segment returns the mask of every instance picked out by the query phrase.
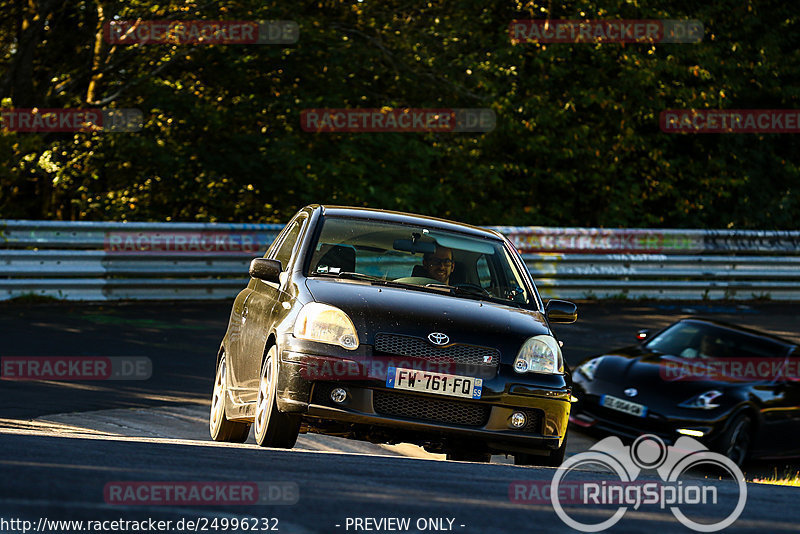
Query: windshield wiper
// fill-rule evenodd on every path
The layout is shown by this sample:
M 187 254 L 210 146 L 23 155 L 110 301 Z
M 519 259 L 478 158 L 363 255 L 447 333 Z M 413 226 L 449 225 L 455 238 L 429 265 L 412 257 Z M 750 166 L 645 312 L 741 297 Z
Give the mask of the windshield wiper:
M 369 282 L 373 284 L 381 285 L 385 286 L 406 288 L 413 287 L 420 287 L 415 285 L 396 282 L 372 275 L 370 275 L 356 272 L 345 271 L 337 273 L 328 273 L 314 272 L 310 275 L 317 276 L 325 276 L 329 277 L 350 279 Z
M 524 307 L 523 303 L 518 302 L 511 299 L 505 299 L 492 294 L 484 290 L 480 290 L 469 286 L 453 286 L 439 283 L 439 284 L 430 283 L 422 287 L 436 289 L 445 289 L 454 295 L 460 295 L 477 297 L 481 299 L 521 308 Z
M 490 300 L 493 296 L 484 291 L 469 287 L 459 286 L 453 286 L 446 284 L 439 284 L 431 283 L 424 286 L 425 287 L 440 289 L 445 289 L 454 294 L 458 294 L 475 296 Z
M 356 272 L 347 271 L 343 271 L 338 273 L 337 277 L 342 278 L 361 280 L 370 281 L 383 282 L 387 281 L 385 279 L 377 276 L 360 273 Z
M 356 272 L 342 271 L 337 273 L 331 272 L 325 272 L 315 271 L 310 274 L 313 276 L 325 276 L 339 278 L 343 278 L 359 280 L 382 282 L 387 281 L 380 277 L 365 274 Z

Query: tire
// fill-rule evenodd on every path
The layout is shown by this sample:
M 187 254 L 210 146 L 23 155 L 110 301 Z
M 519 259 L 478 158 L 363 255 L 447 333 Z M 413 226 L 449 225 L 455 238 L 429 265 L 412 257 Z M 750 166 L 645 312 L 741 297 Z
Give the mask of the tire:
M 487 452 L 482 452 L 459 450 L 448 450 L 446 454 L 446 459 L 452 461 L 459 461 L 481 463 L 489 463 L 491 460 L 491 454 Z
M 226 368 L 226 359 L 223 352 L 216 372 L 209 417 L 209 427 L 211 436 L 214 441 L 241 443 L 245 442 L 249 434 L 251 424 L 231 421 L 227 419 L 225 412 L 226 378 L 227 373 Z
M 254 427 L 256 443 L 263 447 L 283 448 L 290 449 L 294 447 L 299 433 L 300 419 L 298 415 L 280 412 L 277 405 L 277 386 L 278 364 L 277 347 L 273 345 L 269 350 L 263 365 L 259 382 Z
M 562 464 L 564 460 L 567 442 L 567 438 L 566 435 L 560 447 L 553 451 L 552 450 L 548 456 L 523 453 L 514 453 L 514 465 L 531 466 L 558 467 Z
M 741 468 L 748 459 L 750 452 L 752 440 L 752 424 L 751 419 L 746 415 L 742 414 L 735 417 L 719 439 L 716 449 L 720 453 L 728 457 Z

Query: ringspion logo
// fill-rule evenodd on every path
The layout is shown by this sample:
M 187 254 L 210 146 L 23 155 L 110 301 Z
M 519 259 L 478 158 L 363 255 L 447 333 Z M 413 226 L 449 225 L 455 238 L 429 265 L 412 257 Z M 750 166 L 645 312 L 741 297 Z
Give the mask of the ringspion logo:
M 658 436 L 647 434 L 639 437 L 629 446 L 624 445 L 620 439 L 614 436 L 603 439 L 588 450 L 570 457 L 555 472 L 548 494 L 557 515 L 568 527 L 583 532 L 599 532 L 612 527 L 618 523 L 629 509 L 639 510 L 643 507 L 651 506 L 669 510 L 678 521 L 688 528 L 701 532 L 715 532 L 731 526 L 738 518 L 744 509 L 747 497 L 747 484 L 739 467 L 728 457 L 708 450 L 703 444 L 689 437 L 680 437 L 673 446 L 667 446 Z M 709 466 L 728 474 L 730 478 L 718 481 L 716 477 L 702 478 L 684 476 L 700 465 Z M 512 500 L 523 502 L 541 498 L 541 494 L 526 492 L 529 487 L 513 482 L 509 490 Z M 602 480 L 586 481 L 586 472 L 580 469 L 592 466 L 594 470 L 599 466 L 611 472 L 618 480 Z M 644 471 L 655 471 L 661 480 L 638 479 Z M 590 509 L 591 522 L 583 522 L 580 515 Z M 718 513 L 709 520 L 709 505 Z M 582 478 L 580 483 L 568 478 L 574 474 Z M 581 505 L 566 510 L 563 504 L 577 504 Z

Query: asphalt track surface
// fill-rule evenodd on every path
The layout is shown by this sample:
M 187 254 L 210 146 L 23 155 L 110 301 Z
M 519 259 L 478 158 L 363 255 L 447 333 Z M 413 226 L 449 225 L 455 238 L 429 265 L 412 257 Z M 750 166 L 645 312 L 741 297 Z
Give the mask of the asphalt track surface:
M 23 532 L 12 519 L 27 520 L 44 532 L 77 532 L 76 528 L 39 524 L 39 520 L 171 520 L 173 533 L 180 518 L 205 521 L 206 532 L 222 532 L 223 519 L 274 518 L 247 531 L 265 532 L 264 525 L 282 532 L 429 532 L 510 533 L 571 531 L 556 514 L 550 501 L 514 501 L 508 491 L 515 481 L 537 482 L 539 488 L 548 485 L 556 470 L 513 466 L 499 456 L 490 464 L 453 463 L 410 446 L 379 447 L 371 444 L 318 436 L 301 436 L 294 451 L 260 449 L 252 441 L 239 445 L 214 443 L 208 438 L 206 418 L 214 371 L 214 356 L 227 324 L 230 302 L 203 303 L 71 304 L 0 304 L 0 356 L 148 356 L 154 365 L 150 380 L 86 382 L 0 381 L 0 532 Z M 579 323 L 557 327 L 567 360 L 572 366 L 585 356 L 632 343 L 639 328 L 657 329 L 683 316 L 700 315 L 753 326 L 800 341 L 800 308 L 786 304 L 653 304 L 607 303 L 581 305 Z M 125 481 L 214 481 L 267 482 L 295 485 L 298 500 L 292 504 L 123 504 L 108 502 L 103 493 L 108 484 Z M 799 489 L 749 483 L 745 511 L 728 530 L 738 532 L 780 532 L 800 530 Z M 628 512 L 609 532 L 691 532 L 666 509 L 644 506 Z M 376 529 L 374 523 L 353 524 L 356 519 L 409 518 L 408 530 Z M 600 521 L 603 511 L 567 505 L 570 515 L 585 522 Z M 720 518 L 720 507 L 699 504 L 693 511 L 699 521 Z M 583 451 L 594 441 L 576 432 L 571 435 L 568 455 Z M 580 475 L 597 482 L 614 479 L 600 469 L 588 469 Z M 730 498 L 736 488 L 735 483 L 722 481 L 719 495 Z M 442 528 L 417 529 L 427 518 L 442 519 Z M 795 469 L 794 465 L 778 464 L 751 467 L 765 471 Z

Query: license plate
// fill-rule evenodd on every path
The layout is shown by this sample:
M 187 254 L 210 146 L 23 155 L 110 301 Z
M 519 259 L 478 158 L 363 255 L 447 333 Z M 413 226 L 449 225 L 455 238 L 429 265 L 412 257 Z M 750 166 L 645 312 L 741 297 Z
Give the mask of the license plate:
M 632 415 L 641 417 L 645 417 L 647 412 L 647 407 L 643 405 L 635 403 L 609 395 L 603 395 L 601 398 L 601 406 Z
M 482 379 L 478 378 L 402 368 L 389 367 L 387 371 L 386 387 L 414 391 L 474 399 L 480 399 L 482 392 Z

